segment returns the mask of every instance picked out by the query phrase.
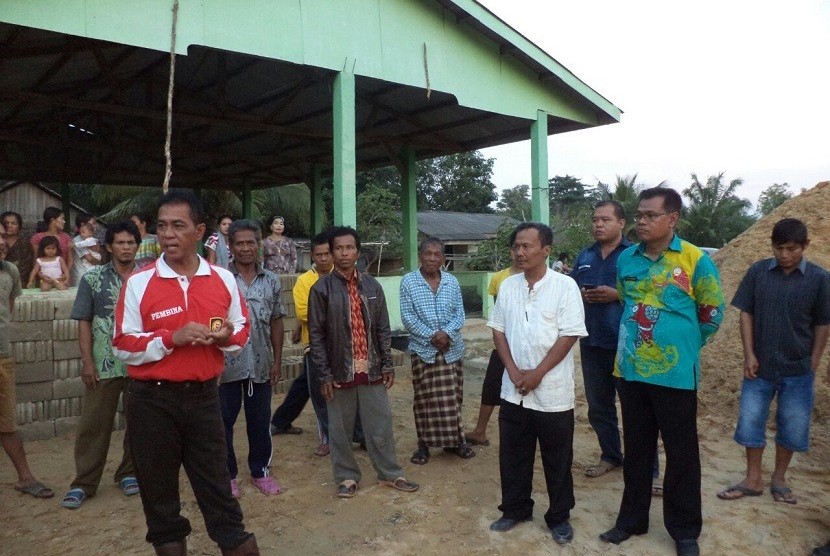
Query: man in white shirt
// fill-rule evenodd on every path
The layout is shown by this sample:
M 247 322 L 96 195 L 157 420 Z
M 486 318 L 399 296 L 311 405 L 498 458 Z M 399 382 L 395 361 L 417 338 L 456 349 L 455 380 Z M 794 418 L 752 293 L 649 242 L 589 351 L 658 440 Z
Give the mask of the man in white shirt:
M 552 231 L 547 225 L 532 223 L 521 223 L 511 235 L 511 246 L 516 266 L 523 271 L 504 280 L 488 323 L 499 355 L 505 366 L 501 392 L 502 403 L 499 418 L 500 440 L 500 467 L 503 517 L 492 523 L 489 529 L 501 532 L 509 530 L 522 521 L 531 521 L 534 502 L 531 497 L 533 471 L 537 440 L 540 447 L 550 506 L 544 518 L 557 544 L 568 544 L 573 538 L 573 530 L 568 521 L 570 509 L 575 507 L 571 469 L 573 454 L 574 412 L 574 366 L 572 349 L 579 338 L 587 336 L 582 301 L 578 287 L 572 279 L 547 268 L 546 260 L 551 251 Z

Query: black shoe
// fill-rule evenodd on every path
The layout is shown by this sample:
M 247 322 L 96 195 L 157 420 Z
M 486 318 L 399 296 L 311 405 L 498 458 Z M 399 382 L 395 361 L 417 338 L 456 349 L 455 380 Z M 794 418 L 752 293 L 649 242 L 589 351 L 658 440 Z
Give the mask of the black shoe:
M 631 533 L 622 530 L 615 527 L 599 535 L 600 539 L 606 542 L 616 544 L 618 545 L 623 542 L 627 540 L 631 537 Z
M 699 556 L 700 552 L 698 544 L 696 539 L 684 539 L 682 540 L 676 541 L 677 556 Z
M 830 540 L 825 546 L 815 548 L 812 553 L 812 556 L 830 556 Z
M 514 519 L 503 517 L 493 522 L 489 527 L 491 531 L 500 532 L 504 532 L 508 531 L 520 523 L 533 520 L 531 515 L 527 517 L 522 519 Z
M 562 545 L 568 544 L 573 540 L 574 532 L 572 527 L 567 520 L 550 528 L 552 532 L 553 539 L 557 544 Z

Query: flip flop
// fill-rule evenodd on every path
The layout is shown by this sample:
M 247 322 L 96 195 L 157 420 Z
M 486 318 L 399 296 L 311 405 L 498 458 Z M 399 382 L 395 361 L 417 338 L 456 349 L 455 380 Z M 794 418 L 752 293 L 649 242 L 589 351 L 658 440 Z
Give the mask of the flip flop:
M 328 456 L 330 453 L 330 448 L 328 444 L 320 444 L 313 452 L 315 456 L 322 457 Z
M 797 504 L 797 499 L 790 488 L 786 486 L 782 485 L 771 485 L 770 491 L 775 502 L 783 502 L 789 504 Z
M 604 460 L 600 460 L 599 464 L 588 467 L 585 471 L 585 475 L 588 477 L 593 478 L 599 477 L 621 466 Z
M 465 441 L 469 444 L 475 446 L 479 446 L 486 447 L 490 445 L 490 441 L 486 439 L 482 441 L 468 435 L 465 435 Z
M 69 509 L 78 509 L 84 501 L 86 496 L 84 491 L 79 488 L 69 490 L 61 501 L 60 506 Z
M 717 498 L 724 500 L 736 500 L 745 497 L 756 497 L 762 495 L 764 491 L 751 489 L 740 484 L 737 484 L 717 493 Z M 729 493 L 737 493 L 733 495 Z
M 139 484 L 136 478 L 132 476 L 122 478 L 118 485 L 125 496 L 134 496 L 140 492 Z
M 290 426 L 285 428 L 279 429 L 273 428 L 272 435 L 281 435 L 285 434 L 294 435 L 298 435 L 303 433 L 303 429 L 299 427 L 294 426 Z
M 358 486 L 356 482 L 352 480 L 344 480 L 338 487 L 337 496 L 341 498 L 350 498 L 354 497 Z
M 422 446 L 415 450 L 410 460 L 413 463 L 419 465 L 423 465 L 427 463 L 430 458 L 430 454 L 427 448 Z
M 652 496 L 658 497 L 662 497 L 663 495 L 663 490 L 664 492 L 663 486 L 661 482 L 653 482 L 651 490 Z
M 458 456 L 463 459 L 469 459 L 475 457 L 476 453 L 465 443 L 460 445 L 456 447 L 444 447 L 443 450 L 446 453 L 450 453 Z
M 384 480 L 378 481 L 379 483 L 404 492 L 414 492 L 418 490 L 419 486 L 417 483 L 411 482 L 407 480 L 403 477 L 399 477 L 392 481 L 386 481 Z
M 27 485 L 21 486 L 15 485 L 15 490 L 24 494 L 27 494 L 39 499 L 47 499 L 54 496 L 54 491 L 38 481 L 35 482 Z

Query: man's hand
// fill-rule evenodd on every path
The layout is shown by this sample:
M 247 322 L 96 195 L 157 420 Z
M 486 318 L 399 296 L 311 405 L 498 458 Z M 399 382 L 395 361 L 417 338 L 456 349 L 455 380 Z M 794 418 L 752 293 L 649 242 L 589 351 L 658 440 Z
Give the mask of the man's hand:
M 581 289 L 583 300 L 589 303 L 611 303 L 619 301 L 617 289 L 606 286 L 597 286 L 596 288 L 588 289 Z
M 438 330 L 431 338 L 431 343 L 440 353 L 444 353 L 448 351 L 450 347 L 451 342 L 450 338 L 446 332 Z
M 509 368 L 505 367 L 509 378 L 514 385 L 518 388 L 520 383 L 523 379 L 523 372 L 517 369 L 512 371 Z
M 272 386 L 276 386 L 281 377 L 281 361 L 277 361 L 275 360 L 269 372 L 270 382 Z
M 386 389 L 390 389 L 394 383 L 394 372 L 388 371 L 382 373 L 383 379 L 383 383 Z
M 208 341 L 201 342 L 209 345 L 214 343 L 219 346 L 227 346 L 233 333 L 233 326 L 228 320 L 224 320 L 222 327 L 216 332 L 208 331 Z
M 193 345 L 200 344 L 212 344 L 214 340 L 209 337 L 210 331 L 206 325 L 194 322 L 188 322 L 187 324 L 173 333 L 172 339 L 175 346 Z
M 81 377 L 83 382 L 88 390 L 93 391 L 97 386 L 99 380 L 99 376 L 92 361 L 82 362 L 82 368 Z
M 334 396 L 334 388 L 340 388 L 339 384 L 333 381 L 329 381 L 331 382 L 322 383 L 320 388 L 322 396 L 326 401 L 331 401 Z
M 745 355 L 744 366 L 744 374 L 745 378 L 752 379 L 756 378 L 759 367 L 759 363 L 756 357 L 752 354 Z
M 301 328 L 296 328 L 292 331 L 290 340 L 294 344 L 298 344 L 301 340 Z

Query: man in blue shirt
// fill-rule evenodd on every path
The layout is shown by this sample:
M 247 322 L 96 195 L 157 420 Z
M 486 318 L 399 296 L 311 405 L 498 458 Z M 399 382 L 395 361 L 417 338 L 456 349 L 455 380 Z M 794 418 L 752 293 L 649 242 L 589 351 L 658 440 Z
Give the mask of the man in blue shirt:
M 420 243 L 418 253 L 420 268 L 403 277 L 400 289 L 400 305 L 403 324 L 409 332 L 414 396 L 413 407 L 419 446 L 411 458 L 411 462 L 422 465 L 429 461 L 429 446 L 442 448 L 466 459 L 474 456 L 475 452 L 465 443 L 461 419 L 461 407 L 463 396 L 463 374 L 462 367 L 463 343 L 461 331 L 465 318 L 460 287 L 455 277 L 443 270 L 444 246 L 440 239 L 431 236 Z
M 623 460 L 615 401 L 616 395 L 616 380 L 613 375 L 622 306 L 616 288 L 616 267 L 618 255 L 632 243 L 622 236 L 626 224 L 624 207 L 618 202 L 609 200 L 597 203 L 592 220 L 592 234 L 596 243 L 582 250 L 577 257 L 570 275 L 576 281 L 582 295 L 585 306 L 586 326 L 589 336 L 580 340 L 581 363 L 586 397 L 588 404 L 588 419 L 597 436 L 601 451 L 600 461 L 586 470 L 588 477 L 598 477 L 622 465 Z

